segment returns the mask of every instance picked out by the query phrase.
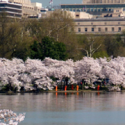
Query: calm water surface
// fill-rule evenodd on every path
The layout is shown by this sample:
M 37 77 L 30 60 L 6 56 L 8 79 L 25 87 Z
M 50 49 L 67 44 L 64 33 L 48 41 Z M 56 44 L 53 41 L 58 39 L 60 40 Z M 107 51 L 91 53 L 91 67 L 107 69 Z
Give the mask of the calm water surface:
M 26 112 L 26 117 L 24 121 L 19 124 L 20 125 L 125 125 L 125 93 L 121 93 L 117 92 L 118 93 L 52 93 L 32 94 L 28 94 L 20 95 L 22 94 L 12 95 L 0 95 L 0 105 L 1 103 L 0 109 L 10 109 L 17 113 Z

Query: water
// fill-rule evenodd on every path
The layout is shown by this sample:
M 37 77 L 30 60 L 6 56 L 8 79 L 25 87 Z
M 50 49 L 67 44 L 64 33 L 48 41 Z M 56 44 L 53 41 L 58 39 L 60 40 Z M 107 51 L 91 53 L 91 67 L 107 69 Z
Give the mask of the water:
M 26 113 L 26 117 L 24 121 L 19 124 L 20 125 L 125 125 L 125 93 L 121 93 L 119 92 L 113 93 L 114 92 L 110 93 L 50 93 L 32 94 L 28 94 L 20 95 L 22 94 L 12 95 L 0 95 L 0 105 L 1 103 L 0 109 L 10 109 L 17 113 L 27 112 Z

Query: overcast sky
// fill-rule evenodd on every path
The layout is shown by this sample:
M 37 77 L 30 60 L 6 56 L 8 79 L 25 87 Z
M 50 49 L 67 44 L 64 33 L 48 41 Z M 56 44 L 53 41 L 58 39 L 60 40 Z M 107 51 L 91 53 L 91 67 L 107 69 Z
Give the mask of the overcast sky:
M 82 2 L 82 0 L 53 0 L 53 5 L 66 4 L 76 4 L 74 3 L 81 4 Z M 48 6 L 50 1 L 51 0 L 31 0 L 31 2 L 38 2 L 42 3 L 43 7 Z

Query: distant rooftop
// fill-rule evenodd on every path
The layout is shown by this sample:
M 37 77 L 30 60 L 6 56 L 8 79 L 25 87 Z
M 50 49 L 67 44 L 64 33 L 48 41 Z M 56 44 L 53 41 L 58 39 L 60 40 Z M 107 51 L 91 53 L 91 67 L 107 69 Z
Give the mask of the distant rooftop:
M 83 19 L 73 19 L 78 22 L 79 22 L 83 21 L 81 22 L 88 21 L 115 21 L 113 20 L 118 21 L 125 21 L 125 18 L 123 17 L 111 17 L 113 18 L 107 17 L 103 17 L 101 18 L 97 18 Z
M 31 4 L 31 1 L 29 0 L 7 0 L 10 2 L 23 4 Z

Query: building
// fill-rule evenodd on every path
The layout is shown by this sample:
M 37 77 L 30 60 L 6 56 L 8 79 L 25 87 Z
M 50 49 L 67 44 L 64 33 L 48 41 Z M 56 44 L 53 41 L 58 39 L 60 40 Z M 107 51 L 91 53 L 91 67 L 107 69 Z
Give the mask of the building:
M 125 18 L 117 17 L 118 18 L 113 18 L 107 17 L 109 18 L 99 18 L 83 19 L 77 19 L 73 20 L 75 21 L 75 32 L 79 34 L 120 34 L 125 28 Z
M 125 4 L 120 4 L 122 3 L 118 4 L 104 4 L 100 3 L 98 4 L 74 4 L 76 5 L 72 4 L 66 4 L 68 5 L 65 4 L 61 5 L 61 9 L 64 10 L 78 12 L 85 12 L 95 15 L 95 16 L 100 15 L 103 13 L 108 13 L 106 14 L 111 13 L 115 10 L 114 9 L 120 8 L 124 9 L 122 10 L 125 11 Z
M 31 1 L 29 0 L 8 0 L 9 2 L 22 4 L 27 4 L 27 5 L 31 4 Z
M 121 33 L 125 28 L 125 0 L 83 0 L 83 4 L 63 4 L 61 5 L 61 9 L 66 11 L 75 12 L 76 14 L 74 21 L 75 21 L 75 29 L 76 33 L 83 34 L 91 34 L 89 33 L 98 34 L 112 34 Z M 86 16 L 81 16 L 81 12 L 84 12 L 90 14 L 92 18 L 83 18 Z
M 22 6 L 22 17 L 27 17 L 38 16 L 42 7 L 42 4 L 40 3 L 31 3 L 31 1 L 29 0 L 9 0 L 9 2 L 19 4 L 23 5 Z
M 89 19 L 93 18 L 93 15 L 90 14 L 85 12 L 78 12 L 64 11 L 71 15 L 72 18 L 75 19 Z M 54 11 L 50 11 L 47 9 L 42 9 L 41 12 L 41 17 L 44 18 L 49 17 L 53 12 Z
M 119 3 L 125 3 L 125 0 L 83 0 L 83 4 L 90 3 L 116 3 L 114 4 Z
M 0 0 L 0 12 L 6 12 L 8 17 L 12 17 L 21 18 L 22 16 L 22 5 L 17 3 L 9 3 L 8 0 Z
M 0 0 L 0 11 L 4 11 L 7 12 L 8 15 L 12 17 L 20 17 L 18 18 L 27 17 L 25 18 L 32 17 L 38 17 L 41 11 L 42 5 L 41 3 L 31 3 L 31 1 L 29 0 Z
M 83 0 L 83 4 L 64 4 L 60 5 L 62 10 L 72 11 L 77 12 L 84 12 L 89 13 L 96 16 L 99 16 L 103 14 L 103 15 L 106 14 L 104 15 L 111 13 L 113 13 L 116 9 L 120 9 L 116 11 L 120 13 L 125 13 L 125 0 Z M 121 11 L 122 10 L 124 11 Z

